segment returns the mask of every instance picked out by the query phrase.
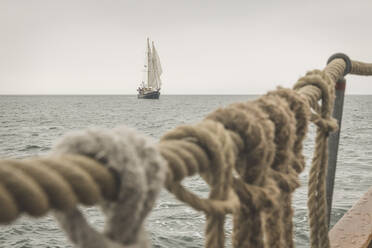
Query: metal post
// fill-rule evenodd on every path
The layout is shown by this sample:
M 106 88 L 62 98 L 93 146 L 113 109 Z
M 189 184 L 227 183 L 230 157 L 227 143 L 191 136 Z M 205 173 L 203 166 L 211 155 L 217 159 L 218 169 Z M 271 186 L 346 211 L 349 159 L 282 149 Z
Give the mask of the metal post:
M 328 167 L 326 181 L 327 206 L 328 210 L 327 217 L 328 215 L 328 226 L 330 225 L 330 221 L 332 205 L 332 201 L 334 184 L 337 161 L 338 146 L 341 128 L 341 124 L 343 109 L 344 97 L 346 82 L 345 78 L 341 78 L 336 84 L 336 97 L 332 116 L 337 120 L 339 128 L 337 131 L 330 134 L 328 142 Z

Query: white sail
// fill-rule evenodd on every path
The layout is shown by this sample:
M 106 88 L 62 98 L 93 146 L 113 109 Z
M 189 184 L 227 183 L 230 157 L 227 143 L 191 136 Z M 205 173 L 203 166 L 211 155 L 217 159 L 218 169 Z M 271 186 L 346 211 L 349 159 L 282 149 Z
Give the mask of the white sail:
M 152 43 L 152 49 L 153 59 L 156 70 L 157 71 L 159 76 L 162 74 L 162 68 L 160 63 L 160 59 L 158 54 L 155 48 L 154 43 L 153 41 Z
M 162 68 L 160 63 L 160 59 L 154 45 L 154 42 L 152 42 L 152 59 L 153 65 L 154 75 L 156 79 L 157 87 L 157 89 L 160 89 L 161 87 L 161 81 L 160 77 L 162 73 Z
M 151 46 L 147 45 L 145 53 L 145 58 L 143 72 L 143 77 L 142 81 L 140 85 L 140 88 L 146 88 L 148 87 L 149 73 L 149 55 L 151 58 L 151 52 L 150 47 Z M 147 43 L 149 44 L 149 39 L 147 39 Z
M 152 49 L 151 49 L 149 41 L 149 39 L 147 39 L 146 59 L 145 60 L 144 70 L 145 74 L 142 82 L 140 87 L 142 88 L 146 88 L 146 90 L 159 90 L 161 87 L 161 81 L 160 76 L 162 73 L 162 68 L 160 63 L 160 59 L 158 55 L 154 46 L 154 44 L 152 41 Z
M 147 87 L 149 88 L 156 89 L 157 87 L 155 74 L 154 76 L 154 73 L 153 58 L 152 53 L 149 42 L 149 39 L 147 39 L 147 46 L 148 54 L 147 52 L 148 66 L 148 74 Z

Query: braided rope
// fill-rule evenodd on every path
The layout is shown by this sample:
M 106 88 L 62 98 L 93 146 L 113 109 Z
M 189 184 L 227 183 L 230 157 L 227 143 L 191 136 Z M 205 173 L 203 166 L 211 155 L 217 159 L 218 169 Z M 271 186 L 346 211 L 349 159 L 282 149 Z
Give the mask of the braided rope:
M 365 63 L 357 61 L 352 61 L 352 65 L 351 74 L 359 75 L 363 75 L 368 76 L 372 75 L 372 64 L 370 63 Z
M 278 196 L 278 202 L 281 207 L 274 210 L 272 214 L 267 218 L 266 223 L 267 229 L 278 230 L 269 232 L 267 238 L 269 247 L 293 247 L 292 237 L 286 239 L 286 235 L 292 234 L 292 211 L 283 211 L 286 209 L 291 209 L 291 202 L 290 195 L 299 185 L 296 172 L 290 168 L 290 161 L 293 157 L 293 150 L 295 130 L 295 121 L 293 113 L 290 110 L 287 102 L 276 95 L 269 95 L 268 97 L 258 99 L 258 103 L 262 110 L 267 113 L 270 119 L 275 125 L 275 137 L 274 141 L 276 146 L 276 155 L 271 167 L 272 167 L 271 176 L 281 190 Z
M 80 248 L 92 248 L 134 247 L 145 248 L 150 247 L 143 222 L 152 208 L 165 179 L 166 168 L 165 162 L 156 149 L 154 142 L 150 139 L 126 127 L 119 127 L 111 130 L 97 129 L 90 129 L 80 132 L 76 132 L 65 137 L 52 149 L 53 155 L 74 154 L 81 154 L 101 161 L 101 169 L 107 168 L 107 171 L 113 171 L 117 179 L 118 192 L 114 201 L 110 200 L 100 199 L 98 203 L 105 217 L 104 233 L 99 232 L 89 225 L 87 221 L 79 209 L 75 208 L 69 211 L 55 211 L 55 217 L 75 245 Z
M 279 97 L 283 99 L 287 102 L 288 106 L 293 114 L 296 121 L 295 127 L 295 131 L 293 147 L 293 154 L 292 158 L 289 158 L 289 164 L 291 165 L 287 170 L 294 170 L 293 175 L 298 174 L 302 172 L 305 166 L 305 160 L 302 151 L 303 147 L 302 143 L 305 138 L 306 133 L 310 115 L 308 106 L 304 100 L 301 96 L 288 89 L 279 88 L 278 90 L 273 92 L 269 92 L 268 95 L 274 95 Z M 291 207 L 291 196 L 292 195 L 288 194 L 283 196 L 287 197 L 282 201 L 288 203 L 288 207 L 283 209 L 283 216 L 284 226 L 285 230 L 283 231 L 285 235 L 284 235 L 286 247 L 293 247 L 293 226 L 292 221 L 293 215 L 293 211 Z M 296 178 L 292 178 L 294 187 L 297 182 Z M 288 187 L 290 192 L 291 187 Z M 290 115 L 289 118 L 293 118 Z
M 279 88 L 252 102 L 236 103 L 217 110 L 207 116 L 205 120 L 193 126 L 181 126 L 165 134 L 155 148 L 147 145 L 147 141 L 136 134 L 121 129 L 105 132 L 89 131 L 83 135 L 67 136 L 54 150 L 53 154 L 46 157 L 21 160 L 0 160 L 0 223 L 10 223 L 23 212 L 33 216 L 42 216 L 50 209 L 56 210 L 56 217 L 68 234 L 71 240 L 80 247 L 121 247 L 129 245 L 148 247 L 142 223 L 156 198 L 164 173 L 165 177 L 165 187 L 182 201 L 207 215 L 205 247 L 224 247 L 224 224 L 226 214 L 233 214 L 233 247 L 293 247 L 293 233 L 291 200 L 292 194 L 299 185 L 298 175 L 304 170 L 303 141 L 307 132 L 308 121 L 312 121 L 317 126 L 316 141 L 310 173 L 308 199 L 311 247 L 328 247 L 325 192 L 325 178 L 327 163 L 327 135 L 338 127 L 330 115 L 333 107 L 335 82 L 343 76 L 346 63 L 343 59 L 333 59 L 323 71 L 314 70 L 299 79 L 292 90 Z M 76 207 L 79 203 L 86 205 L 100 204 L 107 218 L 105 233 L 101 234 L 90 227 Z M 198 173 L 210 186 L 209 198 L 203 199 L 183 187 L 181 183 L 184 178 Z M 372 75 L 372 65 L 352 60 L 351 74 Z M 158 153 L 167 161 L 168 170 L 161 169 L 162 163 Z M 133 189 L 140 190 L 141 194 L 132 194 Z M 148 161 L 149 156 L 156 160 Z
M 327 169 L 327 146 L 328 144 L 327 139 L 329 132 L 335 131 L 337 128 L 337 122 L 333 119 L 331 119 L 331 112 L 333 107 L 335 82 L 331 80 L 329 76 L 324 72 L 317 70 L 315 70 L 308 73 L 295 84 L 294 89 L 298 89 L 307 85 L 313 85 L 319 88 L 322 93 L 322 104 L 320 108 L 317 102 L 311 101 L 309 102 L 313 108 L 317 113 L 312 115 L 312 121 L 317 125 L 317 129 L 315 143 L 315 149 L 309 176 L 308 197 L 308 203 L 310 227 L 310 242 L 312 247 L 318 247 L 325 248 L 330 246 L 328 236 L 328 225 L 326 213 L 327 206 L 326 205 L 325 180 Z
M 1 160 L 0 175 L 1 180 L 0 187 L 1 197 L 0 223 L 9 223 L 18 217 L 21 212 L 25 212 L 30 215 L 36 217 L 44 215 L 48 210 L 53 209 L 63 211 L 68 211 L 74 208 L 79 203 L 89 206 L 97 204 L 102 197 L 108 200 L 114 200 L 117 193 L 116 181 L 113 175 L 94 160 L 80 155 L 63 155 L 53 157 L 26 159 L 28 160 Z
M 267 178 L 266 173 L 268 166 L 272 163 L 274 155 L 273 132 L 273 125 L 263 113 L 253 104 L 240 104 L 233 104 L 224 109 L 220 109 L 211 114 L 207 118 L 223 123 L 226 128 L 237 133 L 243 138 L 244 146 L 238 157 L 235 167 L 239 177 L 234 179 L 234 188 L 239 197 L 241 206 L 239 210 L 234 215 L 234 220 L 233 241 L 234 247 L 264 247 L 264 234 L 262 222 L 262 212 L 269 209 L 268 205 L 273 206 L 277 192 L 275 186 L 271 180 Z
M 169 191 L 176 195 L 177 198 L 187 203 L 195 209 L 204 211 L 207 217 L 206 234 L 206 247 L 224 247 L 224 223 L 226 214 L 234 212 L 239 205 L 239 201 L 231 187 L 232 173 L 232 167 L 235 162 L 236 156 L 232 140 L 221 124 L 211 121 L 205 121 L 194 127 L 187 126 L 179 127 L 165 135 L 160 142 L 160 151 L 165 158 L 169 158 L 171 168 L 185 168 L 184 170 L 170 170 L 171 173 L 176 172 L 178 176 L 171 175 L 167 178 L 172 178 L 176 180 L 171 183 L 167 181 L 167 187 Z M 211 188 L 209 199 L 201 199 L 194 194 L 188 191 L 181 185 L 179 180 L 181 171 L 183 172 L 182 178 L 198 171 L 210 186 Z M 198 144 L 205 152 L 210 162 L 206 163 L 210 168 L 204 168 L 201 170 L 195 162 L 199 160 L 193 158 L 191 154 L 181 150 L 182 144 L 185 145 L 191 142 Z M 182 158 L 172 160 L 172 156 Z

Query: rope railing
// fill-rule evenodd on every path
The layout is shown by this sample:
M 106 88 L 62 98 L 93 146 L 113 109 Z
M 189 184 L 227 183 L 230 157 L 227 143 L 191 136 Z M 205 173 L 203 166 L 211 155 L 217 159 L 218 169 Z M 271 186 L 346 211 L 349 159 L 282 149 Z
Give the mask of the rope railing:
M 305 163 L 302 149 L 309 121 L 313 122 L 317 127 L 314 153 L 309 178 L 308 200 L 311 247 L 329 247 L 325 181 L 327 166 L 327 140 L 329 133 L 337 129 L 337 124 L 331 116 L 334 100 L 335 83 L 347 74 L 372 75 L 372 65 L 350 60 L 346 55 L 336 54 L 329 62 L 323 71 L 317 70 L 311 71 L 297 81 L 292 89 L 278 88 L 253 101 L 233 104 L 210 113 L 199 124 L 180 126 L 166 133 L 157 144 L 133 130 L 124 127 L 108 130 L 93 129 L 67 135 L 56 145 L 48 156 L 30 158 L 23 160 L 0 160 L 0 223 L 9 224 L 23 213 L 38 217 L 53 209 L 56 218 L 71 240 L 78 247 L 148 247 L 143 221 L 152 207 L 160 189 L 164 186 L 180 200 L 206 214 L 205 247 L 225 247 L 224 225 L 226 214 L 233 214 L 233 247 L 293 247 L 292 194 L 299 185 L 298 176 L 304 169 Z M 78 203 L 88 206 L 100 205 L 106 217 L 105 230 L 101 234 L 91 227 L 77 208 Z M 201 198 L 181 185 L 183 178 L 200 174 L 210 187 L 209 198 Z
M 352 64 L 350 74 L 359 75 L 363 75 L 368 76 L 372 75 L 372 63 L 365 63 L 357 61 L 352 61 Z

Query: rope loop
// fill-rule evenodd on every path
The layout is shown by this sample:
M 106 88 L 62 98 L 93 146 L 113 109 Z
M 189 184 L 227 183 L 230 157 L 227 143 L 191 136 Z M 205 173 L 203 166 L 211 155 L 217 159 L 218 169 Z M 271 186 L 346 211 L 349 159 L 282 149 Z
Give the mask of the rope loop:
M 308 104 L 300 94 L 293 90 L 280 87 L 275 91 L 270 91 L 267 95 L 269 96 L 273 95 L 279 97 L 287 102 L 288 106 L 290 110 L 294 115 L 295 121 L 295 138 L 294 142 L 293 149 L 292 167 L 297 174 L 301 173 L 305 167 L 305 160 L 303 154 L 302 155 L 303 144 L 307 131 L 308 127 L 308 123 L 311 115 Z
M 329 134 L 330 133 L 338 130 L 338 124 L 335 118 L 321 118 L 319 115 L 313 114 L 311 118 L 311 120 L 315 125 L 319 127 L 319 129 L 323 132 L 328 136 Z
M 175 195 L 178 199 L 187 203 L 195 209 L 203 211 L 206 215 L 207 220 L 206 229 L 206 247 L 224 247 L 224 223 L 225 215 L 229 213 L 234 213 L 240 206 L 239 199 L 231 186 L 233 168 L 239 148 L 239 139 L 226 130 L 220 123 L 210 120 L 206 120 L 194 126 L 181 126 L 166 134 L 161 139 L 160 146 L 162 155 L 166 158 L 176 157 L 179 156 L 185 158 L 180 160 L 174 159 L 168 159 L 170 171 L 170 177 L 173 180 L 168 180 L 166 184 L 167 189 Z M 185 189 L 181 184 L 182 177 L 198 172 L 210 187 L 209 199 L 202 199 L 195 194 Z M 198 146 L 198 153 L 208 160 L 205 164 L 194 164 L 202 160 L 196 158 L 192 158 L 192 154 L 181 153 L 177 146 L 191 142 Z M 177 172 L 179 176 L 173 176 Z M 238 141 L 238 144 L 233 143 Z
M 311 116 L 311 120 L 317 125 L 316 144 L 309 175 L 308 198 L 309 219 L 310 227 L 310 239 L 311 247 L 320 247 L 325 248 L 329 247 L 329 239 L 327 235 L 327 229 L 328 229 L 326 213 L 325 178 L 328 164 L 327 157 L 327 138 L 331 132 L 338 128 L 337 122 L 331 117 L 331 112 L 333 107 L 335 94 L 335 83 L 325 71 L 315 70 L 307 73 L 305 77 L 300 78 L 294 87 L 294 91 L 309 85 L 317 87 L 321 93 L 321 106 L 319 106 L 317 99 L 309 97 L 309 103 L 315 112 Z
M 236 147 L 234 150 L 233 140 L 221 124 L 210 120 L 198 124 L 195 126 L 181 126 L 165 134 L 162 138 L 160 144 L 160 151 L 165 158 L 180 156 L 186 159 L 168 159 L 169 173 L 169 177 L 174 179 L 168 180 L 166 186 L 179 200 L 186 202 L 195 209 L 203 211 L 207 214 L 215 214 L 224 215 L 228 213 L 232 213 L 239 205 L 236 195 L 229 187 L 232 176 L 232 168 L 235 161 Z M 193 175 L 198 172 L 211 188 L 209 199 L 203 199 L 193 193 L 188 191 L 181 185 L 181 181 L 184 177 Z M 193 153 L 185 153 L 181 154 L 180 150 L 181 146 L 190 146 L 194 145 L 199 152 Z M 198 158 L 194 156 L 198 153 Z
M 97 129 L 90 129 L 84 132 L 77 132 L 66 136 L 58 143 L 52 151 L 53 156 L 60 156 L 74 154 L 83 155 L 100 162 L 103 166 L 114 171 L 119 178 L 117 196 L 112 200 L 100 199 L 99 203 L 106 218 L 104 233 L 100 233 L 90 226 L 80 211 L 76 208 L 66 211 L 55 211 L 55 217 L 75 245 L 81 248 L 97 248 L 142 247 L 150 247 L 143 225 L 143 221 L 151 209 L 158 194 L 164 183 L 166 172 L 166 164 L 157 151 L 153 141 L 137 133 L 133 130 L 123 127 L 111 130 Z
M 352 70 L 352 62 L 350 58 L 345 54 L 341 53 L 335 53 L 337 54 L 333 54 L 327 61 L 327 65 L 333 61 L 335 59 L 343 59 L 345 63 L 345 67 L 344 71 L 343 76 L 345 76 L 351 72 Z
M 238 196 L 241 201 L 258 211 L 268 212 L 272 211 L 273 207 L 277 206 L 277 203 L 275 197 L 279 192 L 275 187 L 271 188 L 270 189 L 244 183 L 240 178 L 235 177 L 233 181 L 233 187 Z
M 233 232 L 234 240 L 234 247 L 262 247 L 264 242 L 264 232 L 263 215 L 271 213 L 273 208 L 276 208 L 277 202 L 278 191 L 274 181 L 269 178 L 267 174 L 274 160 L 275 151 L 274 136 L 274 125 L 269 119 L 268 115 L 261 111 L 259 107 L 253 102 L 231 104 L 229 107 L 219 109 L 207 116 L 206 120 L 213 120 L 222 123 L 225 128 L 239 135 L 242 139 L 243 145 L 238 154 L 238 158 L 235 164 L 236 175 L 234 175 L 233 186 L 240 200 L 240 209 L 234 213 L 234 228 Z
M 333 85 L 331 80 L 327 74 L 323 71 L 318 70 L 314 70 L 309 72 L 304 77 L 300 78 L 294 86 L 293 89 L 296 90 L 305 86 L 310 85 L 317 87 L 321 92 L 321 96 L 322 102 L 320 114 L 323 116 L 321 117 L 326 117 L 330 113 L 332 105 L 333 99 L 334 85 Z M 313 102 L 312 106 L 314 110 L 318 111 L 319 107 L 317 105 L 316 107 L 316 102 Z

